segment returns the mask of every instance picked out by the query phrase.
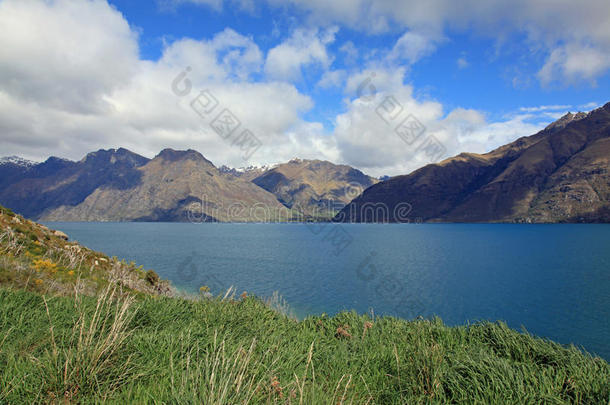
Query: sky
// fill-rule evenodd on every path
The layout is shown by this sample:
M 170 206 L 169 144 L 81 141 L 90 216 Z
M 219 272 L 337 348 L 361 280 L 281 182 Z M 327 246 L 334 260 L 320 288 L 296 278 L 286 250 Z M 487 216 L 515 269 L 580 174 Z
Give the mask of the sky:
M 463 152 L 484 153 L 523 136 L 532 135 L 567 112 L 589 111 L 610 101 L 610 4 L 605 0 L 499 0 L 495 1 L 409 0 L 152 0 L 0 0 L 0 156 L 16 155 L 38 161 L 53 155 L 78 161 L 93 150 L 123 147 L 151 158 L 164 148 L 196 149 L 215 164 L 236 167 L 280 163 L 294 158 L 321 159 L 353 166 L 373 176 L 406 174 L 420 167 Z

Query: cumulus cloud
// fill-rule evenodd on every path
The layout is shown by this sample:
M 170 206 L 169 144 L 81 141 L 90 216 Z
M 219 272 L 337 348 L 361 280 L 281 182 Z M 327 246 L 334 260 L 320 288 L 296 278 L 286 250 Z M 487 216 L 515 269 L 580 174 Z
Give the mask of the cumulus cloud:
M 587 45 L 581 45 L 572 43 L 556 48 L 551 52 L 544 65 L 537 74 L 543 85 L 547 85 L 555 81 L 563 80 L 570 84 L 585 81 L 595 84 L 595 78 L 610 68 L 610 46 L 604 49 L 600 49 Z
M 359 52 L 358 50 L 352 41 L 347 41 L 342 44 L 339 50 L 344 56 L 344 64 L 349 65 L 355 64 L 359 56 Z
M 296 29 L 293 33 L 291 37 L 277 46 L 269 50 L 265 64 L 265 71 L 269 77 L 276 79 L 291 81 L 298 80 L 302 77 L 302 69 L 312 65 L 327 69 L 332 62 L 332 57 L 327 51 L 327 46 L 334 41 L 337 28 L 333 27 L 326 30 L 320 31 L 316 29 Z
M 340 69 L 338 70 L 328 71 L 324 72 L 321 78 L 317 84 L 320 88 L 325 89 L 336 87 L 334 88 L 340 88 L 345 80 L 346 72 L 345 70 Z
M 471 109 L 456 108 L 447 112 L 440 102 L 418 99 L 411 84 L 405 84 L 406 68 L 383 68 L 378 66 L 354 74 L 347 79 L 346 90 L 348 94 L 347 111 L 337 116 L 334 134 L 338 147 L 340 160 L 353 165 L 375 176 L 403 174 L 408 173 L 426 164 L 435 162 L 464 152 L 485 153 L 525 135 L 531 135 L 544 128 L 551 121 L 566 113 L 570 106 L 548 106 L 524 107 L 511 114 L 491 120 L 484 112 Z M 421 124 L 414 132 L 401 132 L 404 124 L 410 125 L 414 122 Z M 431 150 L 426 147 L 432 144 L 440 146 Z
M 0 87 L 2 91 L 24 102 L 29 102 L 54 108 L 85 113 L 100 111 L 109 107 L 102 96 L 129 82 L 137 68 L 138 54 L 137 36 L 120 13 L 102 1 L 82 2 L 60 0 L 52 2 L 10 1 L 0 2 L 0 25 L 4 33 L 0 37 Z

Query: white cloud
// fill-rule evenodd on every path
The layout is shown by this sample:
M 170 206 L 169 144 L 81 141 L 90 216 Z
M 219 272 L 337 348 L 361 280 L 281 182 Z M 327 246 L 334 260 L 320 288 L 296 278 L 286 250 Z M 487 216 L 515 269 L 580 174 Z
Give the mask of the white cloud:
M 59 0 L 50 2 L 18 1 L 0 1 L 0 23 L 3 33 L 0 37 L 0 90 L 25 102 L 32 102 L 54 108 L 86 113 L 100 111 L 109 107 L 102 96 L 129 82 L 136 69 L 138 58 L 137 36 L 119 12 L 102 1 L 82 2 L 66 0 Z
M 377 114 L 376 108 L 385 97 L 392 96 L 402 105 L 403 112 L 412 114 L 426 127 L 425 136 L 432 135 L 445 145 L 447 157 L 463 151 L 484 152 L 543 127 L 566 106 L 526 107 L 518 113 L 492 122 L 482 112 L 457 108 L 447 112 L 439 102 L 416 97 L 412 86 L 404 81 L 408 66 L 397 61 L 412 63 L 428 54 L 442 37 L 420 24 L 419 28 L 407 31 L 388 52 L 396 56 L 395 63 L 370 64 L 367 69 L 350 73 L 330 69 L 333 60 L 326 47 L 335 40 L 336 29 L 298 29 L 286 40 L 264 55 L 253 39 L 227 28 L 207 40 L 180 39 L 167 45 L 158 61 L 140 60 L 136 34 L 121 14 L 102 0 L 82 2 L 59 0 L 43 2 L 6 0 L 0 3 L 0 25 L 11 33 L 0 37 L 0 148 L 3 154 L 15 154 L 34 159 L 46 158 L 50 153 L 75 159 L 94 149 L 123 146 L 151 157 L 164 147 L 197 149 L 217 164 L 244 165 L 240 151 L 219 137 L 191 110 L 189 103 L 200 89 L 209 89 L 223 106 L 230 109 L 244 125 L 260 138 L 263 145 L 247 164 L 260 164 L 286 160 L 293 157 L 322 158 L 353 165 L 373 175 L 407 173 L 431 160 L 414 145 L 408 145 Z M 323 71 L 319 87 L 345 85 L 345 112 L 337 116 L 334 130 L 329 134 L 320 123 L 304 121 L 303 114 L 313 107 L 313 101 L 287 80 L 296 80 L 311 67 Z M 191 94 L 180 98 L 171 92 L 171 83 L 186 67 L 190 67 Z M 402 18 L 427 20 L 434 10 L 416 6 L 414 15 L 408 16 L 399 10 L 391 17 L 376 20 L 379 28 L 383 22 Z M 564 65 L 553 65 L 552 75 L 578 75 L 578 71 L 568 59 Z M 341 12 L 339 6 L 352 7 L 350 2 L 331 4 L 328 15 Z M 348 21 L 362 21 L 360 12 L 347 15 Z M 345 43 L 343 52 L 354 57 L 359 56 Z M 579 72 L 592 78 L 599 68 L 589 68 L 591 73 Z M 368 8 L 374 15 L 381 2 Z M 541 35 L 539 41 L 555 43 Z M 269 79 L 260 78 L 263 71 Z
M 555 105 L 551 106 L 525 107 L 505 117 L 491 121 L 485 113 L 476 110 L 459 108 L 446 112 L 441 104 L 433 100 L 421 100 L 414 96 L 412 86 L 404 83 L 406 68 L 385 69 L 377 67 L 373 70 L 364 70 L 347 78 L 346 90 L 350 97 L 347 101 L 347 111 L 337 117 L 334 134 L 342 162 L 353 165 L 372 175 L 392 175 L 408 173 L 426 164 L 464 152 L 485 153 L 521 137 L 534 134 L 565 113 L 570 106 Z M 402 139 L 395 129 L 411 114 L 426 128 L 421 137 Z M 445 148 L 445 154 L 428 156 L 420 146 L 426 140 L 435 139 Z M 387 97 L 391 97 L 401 106 L 390 110 L 397 112 L 395 119 L 384 121 L 378 113 L 388 118 L 380 107 Z
M 527 107 L 521 107 L 520 106 L 519 111 L 526 112 L 537 112 L 553 110 L 566 110 L 572 107 L 571 105 L 541 105 L 543 106 Z
M 332 57 L 327 51 L 327 46 L 334 41 L 335 35 L 338 29 L 335 26 L 327 30 L 320 31 L 316 29 L 296 29 L 293 33 L 291 37 L 277 46 L 269 50 L 265 64 L 265 71 L 268 76 L 275 79 L 290 81 L 298 80 L 302 78 L 302 69 L 311 65 L 318 66 L 325 70 L 329 67 L 332 62 Z
M 344 64 L 349 65 L 355 64 L 359 56 L 359 52 L 358 50 L 352 41 L 346 41 L 338 50 L 344 54 Z
M 601 104 L 596 102 L 590 102 L 578 106 L 579 109 L 583 111 L 588 111 L 596 108 L 601 106 Z
M 610 46 L 606 49 L 601 49 L 595 48 L 589 45 L 583 45 L 572 43 L 555 48 L 550 54 L 544 65 L 537 74 L 543 85 L 547 85 L 552 82 L 563 80 L 569 83 L 573 83 L 581 81 L 587 81 L 595 85 L 595 78 L 610 68 Z
M 392 61 L 406 61 L 410 64 L 414 64 L 422 58 L 431 54 L 436 50 L 436 47 L 433 40 L 425 36 L 415 32 L 410 31 L 403 34 L 396 42 L 389 54 L 389 59 Z
M 261 69 L 263 61 L 263 55 L 259 48 L 252 39 L 239 34 L 230 28 L 226 28 L 225 30 L 214 37 L 211 44 L 218 56 L 222 61 L 223 70 L 231 72 L 240 79 L 247 79 L 252 73 L 257 72 Z
M 346 71 L 339 69 L 340 70 L 328 71 L 324 72 L 321 78 L 317 84 L 320 88 L 325 89 L 333 88 L 333 87 L 337 88 L 341 87 L 345 80 L 346 75 Z

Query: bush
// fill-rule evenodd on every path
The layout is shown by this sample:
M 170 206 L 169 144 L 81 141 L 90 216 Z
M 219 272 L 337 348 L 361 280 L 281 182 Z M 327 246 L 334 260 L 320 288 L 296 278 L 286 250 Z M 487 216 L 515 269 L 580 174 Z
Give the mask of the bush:
M 0 211 L 5 214 L 11 217 L 15 216 L 14 212 L 10 209 L 6 207 L 0 207 Z
M 145 278 L 151 285 L 156 286 L 159 282 L 160 279 L 157 273 L 156 272 L 152 270 L 148 270 L 145 275 Z

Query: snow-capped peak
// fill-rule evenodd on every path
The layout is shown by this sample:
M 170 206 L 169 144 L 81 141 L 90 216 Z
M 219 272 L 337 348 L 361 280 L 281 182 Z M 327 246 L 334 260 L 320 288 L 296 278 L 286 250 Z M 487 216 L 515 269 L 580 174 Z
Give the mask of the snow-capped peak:
M 37 162 L 32 161 L 16 156 L 10 156 L 6 157 L 1 157 L 0 160 L 0 165 L 8 164 L 12 164 L 28 168 L 33 166 L 37 164 Z
M 232 168 L 225 165 L 222 166 L 218 169 L 222 172 L 229 173 L 240 173 L 240 174 L 252 172 L 258 172 L 262 173 L 272 169 L 278 166 L 280 164 L 271 164 L 258 166 L 253 165 L 245 167 Z

